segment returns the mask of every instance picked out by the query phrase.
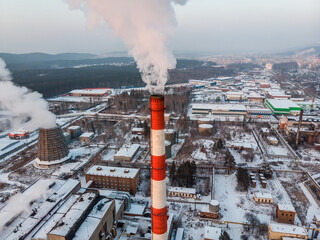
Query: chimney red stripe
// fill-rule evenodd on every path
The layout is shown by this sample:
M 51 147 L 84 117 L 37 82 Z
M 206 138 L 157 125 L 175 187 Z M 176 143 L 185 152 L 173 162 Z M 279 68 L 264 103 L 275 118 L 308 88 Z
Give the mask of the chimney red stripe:
M 167 230 L 167 207 L 166 207 L 162 209 L 156 209 L 151 207 L 151 215 L 154 220 L 156 220 L 154 225 L 153 223 L 152 225 L 152 229 L 151 229 L 153 233 L 158 234 L 160 235 L 165 233 Z
M 166 175 L 166 168 L 165 159 L 165 155 L 161 156 L 155 156 L 151 155 L 151 178 L 154 180 L 160 181 L 165 179 Z

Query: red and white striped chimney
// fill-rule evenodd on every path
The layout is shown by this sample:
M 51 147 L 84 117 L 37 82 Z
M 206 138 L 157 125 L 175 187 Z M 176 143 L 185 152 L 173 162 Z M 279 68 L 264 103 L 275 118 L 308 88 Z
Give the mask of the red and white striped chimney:
M 152 240 L 167 240 L 167 217 L 166 194 L 166 184 L 165 180 L 166 176 L 165 151 L 164 122 L 164 96 L 158 95 L 151 95 L 150 98 L 151 131 L 151 220 Z

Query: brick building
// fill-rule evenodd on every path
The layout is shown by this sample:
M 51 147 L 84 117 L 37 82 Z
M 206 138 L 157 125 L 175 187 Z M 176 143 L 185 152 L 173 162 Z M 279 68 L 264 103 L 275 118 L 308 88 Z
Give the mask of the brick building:
M 294 222 L 296 212 L 295 211 L 294 207 L 291 205 L 282 204 L 278 204 L 277 206 L 276 213 L 277 222 L 280 223 L 286 223 L 293 224 Z
M 120 191 L 125 191 L 131 194 L 135 195 L 140 182 L 140 169 L 130 168 L 110 167 L 106 166 L 94 165 L 85 173 L 86 182 L 92 181 L 92 187 L 99 188 L 103 188 L 112 189 Z

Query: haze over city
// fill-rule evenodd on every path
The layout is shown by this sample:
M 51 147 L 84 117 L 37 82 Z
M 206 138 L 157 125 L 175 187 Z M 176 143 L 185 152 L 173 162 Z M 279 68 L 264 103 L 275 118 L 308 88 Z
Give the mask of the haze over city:
M 318 44 L 320 40 L 320 2 L 316 0 L 240 0 L 189 0 L 185 6 L 175 6 L 178 24 L 175 35 L 170 40 L 170 47 L 176 52 L 207 52 L 222 53 L 266 51 L 282 51 Z M 109 27 L 101 23 L 96 26 L 86 23 L 85 14 L 79 10 L 70 10 L 66 2 L 61 0 L 27 0 L 0 0 L 0 28 L 1 32 L 0 47 L 1 52 L 21 53 L 32 52 L 58 53 L 65 52 L 84 52 L 102 54 L 107 52 L 126 51 L 126 47 L 122 43 L 122 41 L 113 34 Z

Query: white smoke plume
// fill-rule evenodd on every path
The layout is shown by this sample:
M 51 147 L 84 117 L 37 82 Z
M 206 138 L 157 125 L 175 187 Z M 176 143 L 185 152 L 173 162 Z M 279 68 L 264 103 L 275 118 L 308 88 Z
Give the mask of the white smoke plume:
M 31 205 L 34 201 L 38 200 L 38 199 L 46 197 L 46 193 L 48 188 L 48 182 L 46 181 L 42 181 L 35 183 L 37 187 L 37 188 L 32 191 L 30 190 L 32 189 L 28 189 L 23 193 L 18 193 L 9 199 L 5 207 L 1 210 L 0 215 L 0 230 L 1 230 L 5 227 L 7 223 L 11 221 L 22 213 L 24 212 L 28 213 L 28 214 L 32 212 Z
M 158 94 L 163 93 L 165 84 L 168 79 L 168 70 L 176 68 L 176 61 L 172 52 L 168 49 L 167 44 L 168 37 L 173 34 L 176 21 L 173 4 L 177 4 L 184 5 L 187 0 L 67 0 L 71 8 L 79 8 L 86 12 L 88 19 L 89 26 L 94 26 L 102 20 L 109 25 L 116 35 L 120 37 L 128 48 L 130 53 L 135 60 L 142 76 L 143 81 L 147 84 L 146 88 L 153 94 Z
M 31 131 L 35 130 L 40 127 L 43 128 L 50 128 L 55 127 L 56 123 L 56 119 L 54 114 L 48 111 L 48 103 L 43 99 L 41 94 L 37 92 L 33 92 L 25 87 L 20 87 L 16 85 L 11 81 L 12 77 L 10 71 L 6 67 L 5 63 L 0 57 L 0 110 L 4 110 L 10 112 L 13 116 L 11 120 L 12 127 L 17 128 L 23 127 L 27 130 Z

